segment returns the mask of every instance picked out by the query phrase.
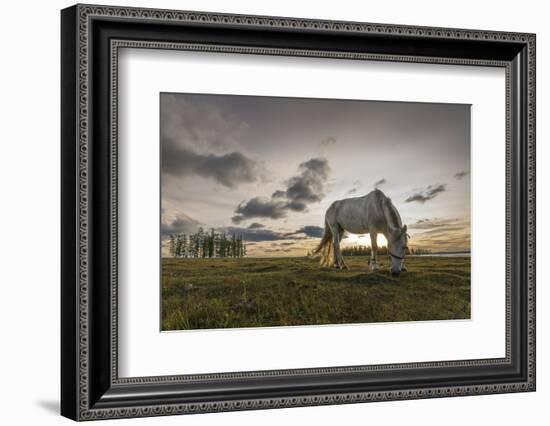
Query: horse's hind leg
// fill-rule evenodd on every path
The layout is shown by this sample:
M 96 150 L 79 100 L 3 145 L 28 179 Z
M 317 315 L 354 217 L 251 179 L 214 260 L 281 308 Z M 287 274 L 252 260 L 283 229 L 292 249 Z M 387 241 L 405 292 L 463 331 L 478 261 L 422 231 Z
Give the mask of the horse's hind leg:
M 349 269 L 349 268 L 344 261 L 340 248 L 340 243 L 343 237 L 344 231 L 338 224 L 333 224 L 335 225 L 330 227 L 333 235 L 334 255 L 335 267 L 342 269 Z

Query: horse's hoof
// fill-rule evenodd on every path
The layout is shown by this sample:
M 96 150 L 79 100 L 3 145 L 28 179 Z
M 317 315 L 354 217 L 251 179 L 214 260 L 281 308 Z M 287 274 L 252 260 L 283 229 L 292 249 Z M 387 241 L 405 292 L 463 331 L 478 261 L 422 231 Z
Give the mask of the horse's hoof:
M 374 272 L 375 271 L 380 269 L 380 266 L 376 263 L 371 263 L 369 266 L 370 270 Z

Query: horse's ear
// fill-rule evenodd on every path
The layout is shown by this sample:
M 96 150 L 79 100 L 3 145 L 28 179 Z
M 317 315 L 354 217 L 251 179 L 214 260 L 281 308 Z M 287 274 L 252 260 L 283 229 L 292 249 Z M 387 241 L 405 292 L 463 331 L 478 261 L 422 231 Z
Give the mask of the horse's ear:
M 405 224 L 402 229 L 405 234 L 407 231 L 407 225 Z

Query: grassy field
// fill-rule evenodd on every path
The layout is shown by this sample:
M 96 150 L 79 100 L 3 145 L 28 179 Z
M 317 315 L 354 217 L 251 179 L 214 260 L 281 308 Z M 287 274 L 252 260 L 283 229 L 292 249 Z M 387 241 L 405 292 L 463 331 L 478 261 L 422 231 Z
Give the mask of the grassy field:
M 162 299 L 162 330 L 169 330 L 333 324 L 428 320 L 470 319 L 470 257 L 428 257 L 408 257 L 406 263 L 409 271 L 393 278 L 388 271 L 388 260 L 380 262 L 384 269 L 373 273 L 368 270 L 366 257 L 347 257 L 346 262 L 352 268 L 348 271 L 338 271 L 320 267 L 317 260 L 304 258 L 182 259 L 163 258 Z

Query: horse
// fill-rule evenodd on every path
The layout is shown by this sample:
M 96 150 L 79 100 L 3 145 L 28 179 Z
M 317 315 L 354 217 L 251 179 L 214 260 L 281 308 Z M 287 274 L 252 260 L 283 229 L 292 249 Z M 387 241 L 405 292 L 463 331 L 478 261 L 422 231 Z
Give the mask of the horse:
M 380 189 L 376 189 L 364 196 L 349 198 L 335 201 L 330 205 L 325 214 L 324 232 L 320 242 L 313 254 L 321 254 L 321 266 L 333 266 L 338 269 L 349 269 L 344 260 L 339 246 L 345 231 L 355 234 L 370 234 L 371 246 L 371 256 L 369 262 L 369 266 L 372 271 L 380 268 L 377 262 L 377 234 L 383 234 L 388 242 L 388 251 L 391 258 L 391 264 L 390 271 L 393 276 L 397 276 L 403 271 L 407 271 L 404 263 L 405 255 L 409 254 L 407 226 L 402 224 L 400 214 L 389 198 Z

